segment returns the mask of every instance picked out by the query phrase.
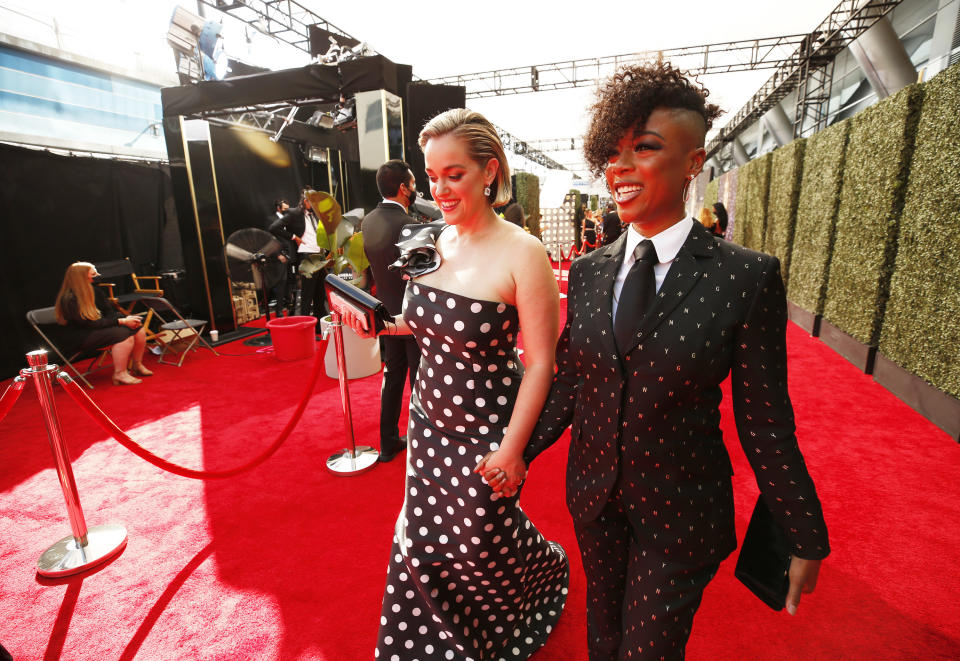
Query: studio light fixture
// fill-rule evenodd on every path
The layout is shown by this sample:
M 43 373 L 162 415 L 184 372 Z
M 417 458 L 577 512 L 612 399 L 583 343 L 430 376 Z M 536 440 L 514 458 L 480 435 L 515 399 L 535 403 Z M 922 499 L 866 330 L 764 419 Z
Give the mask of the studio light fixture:
M 310 146 L 307 151 L 307 159 L 311 161 L 322 163 L 326 163 L 328 159 L 327 154 L 327 150 L 323 148 L 315 146 Z
M 315 126 L 326 129 L 332 128 L 334 126 L 335 120 L 334 116 L 330 113 L 317 110 L 313 114 L 305 123 L 311 126 Z
M 214 21 L 208 21 L 201 17 L 177 5 L 172 14 L 167 36 L 167 42 L 175 52 L 178 72 L 182 77 L 191 80 L 221 80 L 229 72 L 228 59 L 222 48 L 221 25 Z

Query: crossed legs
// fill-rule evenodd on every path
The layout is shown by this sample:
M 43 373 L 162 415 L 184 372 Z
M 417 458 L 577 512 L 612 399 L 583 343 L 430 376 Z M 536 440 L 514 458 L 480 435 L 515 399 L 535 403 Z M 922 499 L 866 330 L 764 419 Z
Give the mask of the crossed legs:
M 142 365 L 142 360 L 146 340 L 145 329 L 141 327 L 136 333 L 125 339 L 112 345 L 111 352 L 114 367 L 113 382 L 117 384 L 132 385 L 141 381 L 129 373 L 128 366 L 132 357 L 132 368 L 135 373 L 142 376 L 148 376 L 153 373 Z

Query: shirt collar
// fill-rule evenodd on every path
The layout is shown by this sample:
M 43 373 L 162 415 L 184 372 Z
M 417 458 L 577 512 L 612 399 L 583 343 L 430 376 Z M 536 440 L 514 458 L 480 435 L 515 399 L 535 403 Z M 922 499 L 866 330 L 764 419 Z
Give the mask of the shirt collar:
M 399 207 L 406 212 L 406 210 L 403 206 L 403 205 L 398 202 L 384 198 L 381 203 L 389 203 L 397 205 Z
M 671 262 L 676 256 L 683 245 L 693 226 L 694 220 L 690 217 L 685 217 L 670 227 L 662 231 L 650 239 L 655 247 L 659 263 Z M 627 232 L 626 243 L 625 261 L 629 259 L 632 263 L 633 252 L 639 243 L 648 238 L 644 236 L 631 224 Z

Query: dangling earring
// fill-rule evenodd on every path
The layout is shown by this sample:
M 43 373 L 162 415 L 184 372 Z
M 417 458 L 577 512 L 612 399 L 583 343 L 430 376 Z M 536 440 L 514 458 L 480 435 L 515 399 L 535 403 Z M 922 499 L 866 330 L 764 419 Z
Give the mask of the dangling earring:
M 491 189 L 489 185 L 488 185 L 484 188 L 483 192 L 484 196 L 489 198 L 491 194 Z
M 686 177 L 683 189 L 682 200 L 685 204 L 688 200 L 689 194 L 689 188 L 690 184 L 695 177 L 691 175 Z

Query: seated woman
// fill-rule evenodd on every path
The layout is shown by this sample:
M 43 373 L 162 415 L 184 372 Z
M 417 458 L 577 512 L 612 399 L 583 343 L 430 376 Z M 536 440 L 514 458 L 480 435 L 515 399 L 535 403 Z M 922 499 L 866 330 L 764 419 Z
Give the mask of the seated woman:
M 71 331 L 69 337 L 74 346 L 85 351 L 110 347 L 114 366 L 113 385 L 133 385 L 143 382 L 128 371 L 128 362 L 132 356 L 132 372 L 138 376 L 150 376 L 154 373 L 142 364 L 146 338 L 140 317 L 119 315 L 109 304 L 101 289 L 93 287 L 92 281 L 99 276 L 93 264 L 85 262 L 76 262 L 67 268 L 55 305 L 55 311 L 58 323 Z

